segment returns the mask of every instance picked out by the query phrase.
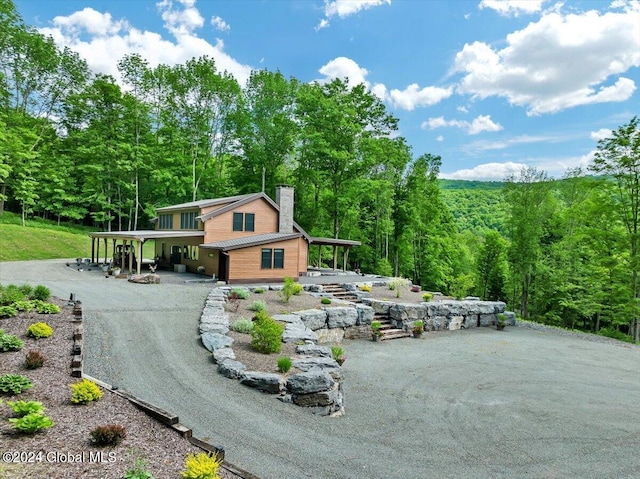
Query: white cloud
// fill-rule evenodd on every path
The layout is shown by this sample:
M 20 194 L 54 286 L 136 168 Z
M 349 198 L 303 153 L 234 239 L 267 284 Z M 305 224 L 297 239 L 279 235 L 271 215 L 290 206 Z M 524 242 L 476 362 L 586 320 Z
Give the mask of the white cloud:
M 59 16 L 54 18 L 50 27 L 39 29 L 42 34 L 52 36 L 55 42 L 62 47 L 67 47 L 79 53 L 93 71 L 111 75 L 118 79 L 117 63 L 125 54 L 138 53 L 149 62 L 152 67 L 162 64 L 172 65 L 185 62 L 194 57 L 207 56 L 213 58 L 219 71 L 228 71 L 243 85 L 249 77 L 252 67 L 240 63 L 224 51 L 224 44 L 220 39 L 214 46 L 194 32 L 204 25 L 204 19 L 195 7 L 195 0 L 180 0 L 175 8 L 173 1 L 165 0 L 156 4 L 167 29 L 175 39 L 169 40 L 154 32 L 142 31 L 132 27 L 125 19 L 114 20 L 109 13 L 101 13 L 89 7 L 68 16 Z
M 590 133 L 590 138 L 595 141 L 597 141 L 610 137 L 612 133 L 612 130 L 604 128 L 600 129 L 600 130 L 593 132 Z
M 482 0 L 479 5 L 480 9 L 488 8 L 494 10 L 504 16 L 518 16 L 522 13 L 527 14 L 532 14 L 541 11 L 543 0 Z
M 466 130 L 471 135 L 475 135 L 485 131 L 492 132 L 502 131 L 503 127 L 499 124 L 492 121 L 490 115 L 484 116 L 480 115 L 471 122 L 460 120 L 445 120 L 444 117 L 429 118 L 427 121 L 422 123 L 421 126 L 424 129 L 428 128 L 433 129 L 447 127 L 455 127 Z
M 458 112 L 464 113 L 468 113 L 469 110 L 464 106 L 459 106 L 456 108 Z
M 431 86 L 420 89 L 419 85 L 414 83 L 410 85 L 403 90 L 394 89 L 390 91 L 388 99 L 392 106 L 405 110 L 411 111 L 418 107 L 430 106 L 436 104 L 449 97 L 453 94 L 453 87 L 444 88 Z
M 212 26 L 213 26 L 220 31 L 228 31 L 231 29 L 230 25 L 226 22 L 220 17 L 219 16 L 215 16 L 211 18 L 210 22 Z
M 492 162 L 494 163 L 481 164 L 469 169 L 461 169 L 451 173 L 440 173 L 440 178 L 466 180 L 491 181 L 501 181 L 511 175 L 518 175 L 522 169 L 528 166 L 523 163 L 508 162 L 502 163 Z
M 330 81 L 337 78 L 340 79 L 348 78 L 348 83 L 352 87 L 362 83 L 368 86 L 367 78 L 368 70 L 360 66 L 352 59 L 345 57 L 337 57 L 326 64 L 319 69 L 319 72 L 327 78 L 319 81 L 323 82 Z
M 325 18 L 322 19 L 316 27 L 316 31 L 329 26 L 330 24 L 329 19 L 337 15 L 340 18 L 344 18 L 359 12 L 360 11 L 385 4 L 390 5 L 392 0 L 325 0 L 325 6 L 324 10 Z
M 506 37 L 506 47 L 500 50 L 481 42 L 468 43 L 456 54 L 454 71 L 462 73 L 463 77 L 458 86 L 458 92 L 480 99 L 495 96 L 507 98 L 511 104 L 526 107 L 528 116 L 559 112 L 567 108 L 596 103 L 625 101 L 631 97 L 636 88 L 634 80 L 621 75 L 640 63 L 640 0 L 631 0 L 617 7 L 623 6 L 621 11 L 609 11 L 602 13 L 595 10 L 579 13 L 562 13 L 561 6 L 545 12 L 537 22 L 530 23 L 523 29 L 510 34 Z
M 440 142 L 444 141 L 444 136 L 440 135 L 436 138 L 436 141 Z

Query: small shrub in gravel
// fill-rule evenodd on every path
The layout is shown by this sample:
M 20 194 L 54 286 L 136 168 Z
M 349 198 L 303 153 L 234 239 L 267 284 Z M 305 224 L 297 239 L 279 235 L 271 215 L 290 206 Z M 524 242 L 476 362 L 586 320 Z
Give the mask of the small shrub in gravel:
M 121 443 L 126 436 L 126 430 L 124 426 L 113 424 L 108 424 L 108 425 L 96 427 L 91 433 L 91 442 L 98 446 L 115 446 Z
M 319 301 L 323 304 L 331 304 L 332 302 L 330 298 L 324 297 Z
M 33 287 L 26 283 L 21 285 L 18 288 L 25 298 L 29 298 L 31 295 L 33 291 Z
M 7 334 L 2 330 L 0 330 L 0 352 L 18 351 L 24 346 L 24 342 L 16 336 Z
M 70 386 L 72 390 L 72 395 L 70 401 L 74 404 L 87 404 L 93 401 L 96 401 L 101 398 L 103 394 L 99 387 L 93 382 L 87 379 L 84 379 L 79 382 L 71 385 Z
M 147 470 L 148 465 L 146 460 L 141 457 L 135 457 L 134 462 L 134 466 L 126 471 L 122 479 L 155 479 L 151 472 Z
M 277 323 L 274 319 L 265 312 L 261 311 L 254 317 L 254 327 L 251 333 L 252 340 L 251 345 L 257 351 L 264 354 L 277 353 L 281 352 L 282 338 L 284 328 L 281 324 Z
M 284 283 L 283 288 L 280 292 L 281 297 L 286 304 L 289 300 L 292 295 L 299 295 L 303 290 L 303 286 L 295 282 L 294 278 L 288 277 L 284 277 Z
M 46 338 L 50 337 L 53 333 L 53 328 L 44 322 L 39 322 L 30 325 L 27 330 L 27 334 L 32 337 L 36 339 Z
M 14 285 L 9 285 L 2 291 L 2 295 L 0 297 L 0 305 L 7 306 L 19 301 L 23 301 L 27 299 L 20 289 Z
M 426 292 L 422 295 L 424 303 L 425 302 L 430 302 L 432 299 L 433 298 L 433 294 L 428 292 Z
M 13 423 L 13 429 L 26 434 L 32 434 L 41 430 L 52 427 L 55 423 L 48 417 L 41 412 L 39 413 L 31 413 L 19 418 L 13 418 L 9 419 L 9 422 Z
M 35 305 L 33 301 L 20 301 L 13 303 L 13 307 L 19 312 L 24 312 L 28 313 L 32 311 L 33 310 Z
M 61 310 L 59 306 L 55 304 L 51 303 L 42 302 L 38 302 L 35 307 L 36 312 L 42 314 L 57 314 L 61 312 Z
M 45 302 L 49 300 L 51 294 L 49 289 L 45 286 L 43 285 L 39 285 L 34 288 L 34 289 L 30 296 L 32 300 L 33 299 L 38 300 Z
M 25 367 L 28 369 L 37 369 L 43 366 L 46 359 L 44 355 L 40 351 L 34 350 L 30 350 L 27 354 L 25 358 Z
M 264 293 L 264 289 L 262 288 L 256 288 L 254 291 L 254 293 L 258 294 L 262 294 Z
M 240 299 L 248 299 L 249 297 L 249 293 L 247 290 L 240 288 L 236 288 L 232 289 L 230 294 L 234 294 Z
M 6 404 L 12 409 L 15 416 L 18 417 L 22 417 L 28 414 L 40 413 L 44 413 L 44 407 L 42 403 L 37 401 L 26 401 L 21 400 L 17 401 L 7 401 Z
M 16 316 L 18 314 L 18 310 L 13 306 L 0 306 L 0 318 L 8 318 Z
M 260 312 L 265 310 L 266 309 L 266 305 L 264 301 L 254 301 L 251 305 L 246 308 L 248 309 L 255 312 Z
M 254 327 L 254 323 L 250 319 L 242 318 L 237 320 L 230 325 L 230 329 L 233 331 L 246 334 L 250 333 Z
M 292 365 L 292 361 L 290 357 L 283 356 L 278 359 L 277 364 L 279 372 L 284 373 L 286 373 L 291 369 Z
M 217 457 L 213 457 L 206 453 L 188 454 L 185 461 L 185 469 L 180 473 L 184 479 L 219 479 L 218 470 L 222 462 Z
M 19 375 L 13 374 L 6 374 L 0 377 L 0 392 L 7 394 L 17 395 L 24 391 L 33 387 L 32 381 L 27 377 Z

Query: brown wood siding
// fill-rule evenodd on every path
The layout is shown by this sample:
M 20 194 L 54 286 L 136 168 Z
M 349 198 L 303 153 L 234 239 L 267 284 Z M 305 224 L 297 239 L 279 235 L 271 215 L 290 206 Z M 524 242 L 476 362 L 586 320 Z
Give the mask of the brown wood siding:
M 297 280 L 299 273 L 299 246 L 298 239 L 289 240 L 236 250 L 229 251 L 229 282 L 235 282 L 265 280 L 281 280 L 287 276 L 292 277 Z M 263 248 L 269 248 L 273 249 L 278 248 L 284 249 L 284 269 L 261 269 L 261 254 Z
M 305 238 L 301 237 L 302 238 L 298 238 L 298 259 L 299 257 L 298 266 L 298 270 L 300 274 L 307 273 L 308 269 L 308 249 L 309 245 Z
M 204 228 L 205 233 L 204 243 L 208 243 L 261 234 L 278 232 L 278 213 L 264 199 L 259 198 L 249 203 L 240 206 L 232 211 L 227 212 L 206 221 Z M 254 213 L 255 217 L 254 232 L 237 231 L 233 231 L 233 212 L 248 213 Z

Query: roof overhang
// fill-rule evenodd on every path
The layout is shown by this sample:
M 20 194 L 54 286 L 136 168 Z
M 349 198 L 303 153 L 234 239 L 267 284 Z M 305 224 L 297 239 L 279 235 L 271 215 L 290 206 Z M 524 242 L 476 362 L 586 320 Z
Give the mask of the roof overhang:
M 144 241 L 152 239 L 173 238 L 204 237 L 204 231 L 184 230 L 186 231 L 166 230 L 138 230 L 134 231 L 101 232 L 89 233 L 89 236 L 93 238 L 116 239 L 138 241 L 144 242 Z
M 335 238 L 311 237 L 309 243 L 318 245 L 339 246 L 351 247 L 352 246 L 360 246 L 362 242 L 358 241 L 339 239 Z
M 219 250 L 224 251 L 228 251 L 279 242 L 285 241 L 302 237 L 303 235 L 299 233 L 284 234 L 280 233 L 269 233 L 267 234 L 255 235 L 209 243 L 201 244 L 200 248 Z

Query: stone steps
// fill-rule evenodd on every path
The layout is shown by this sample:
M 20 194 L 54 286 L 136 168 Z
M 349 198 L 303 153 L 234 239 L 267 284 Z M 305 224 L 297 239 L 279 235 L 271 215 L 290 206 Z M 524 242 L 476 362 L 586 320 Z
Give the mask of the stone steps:
M 376 313 L 373 320 L 381 323 L 380 331 L 382 332 L 381 340 L 388 340 L 409 337 L 413 334 L 404 331 L 404 330 L 397 328 L 393 325 L 390 319 L 387 315 Z
M 356 303 L 361 303 L 360 299 L 358 298 L 350 292 L 346 290 L 336 283 L 329 284 L 323 284 L 323 292 L 330 294 L 337 299 L 348 301 Z

